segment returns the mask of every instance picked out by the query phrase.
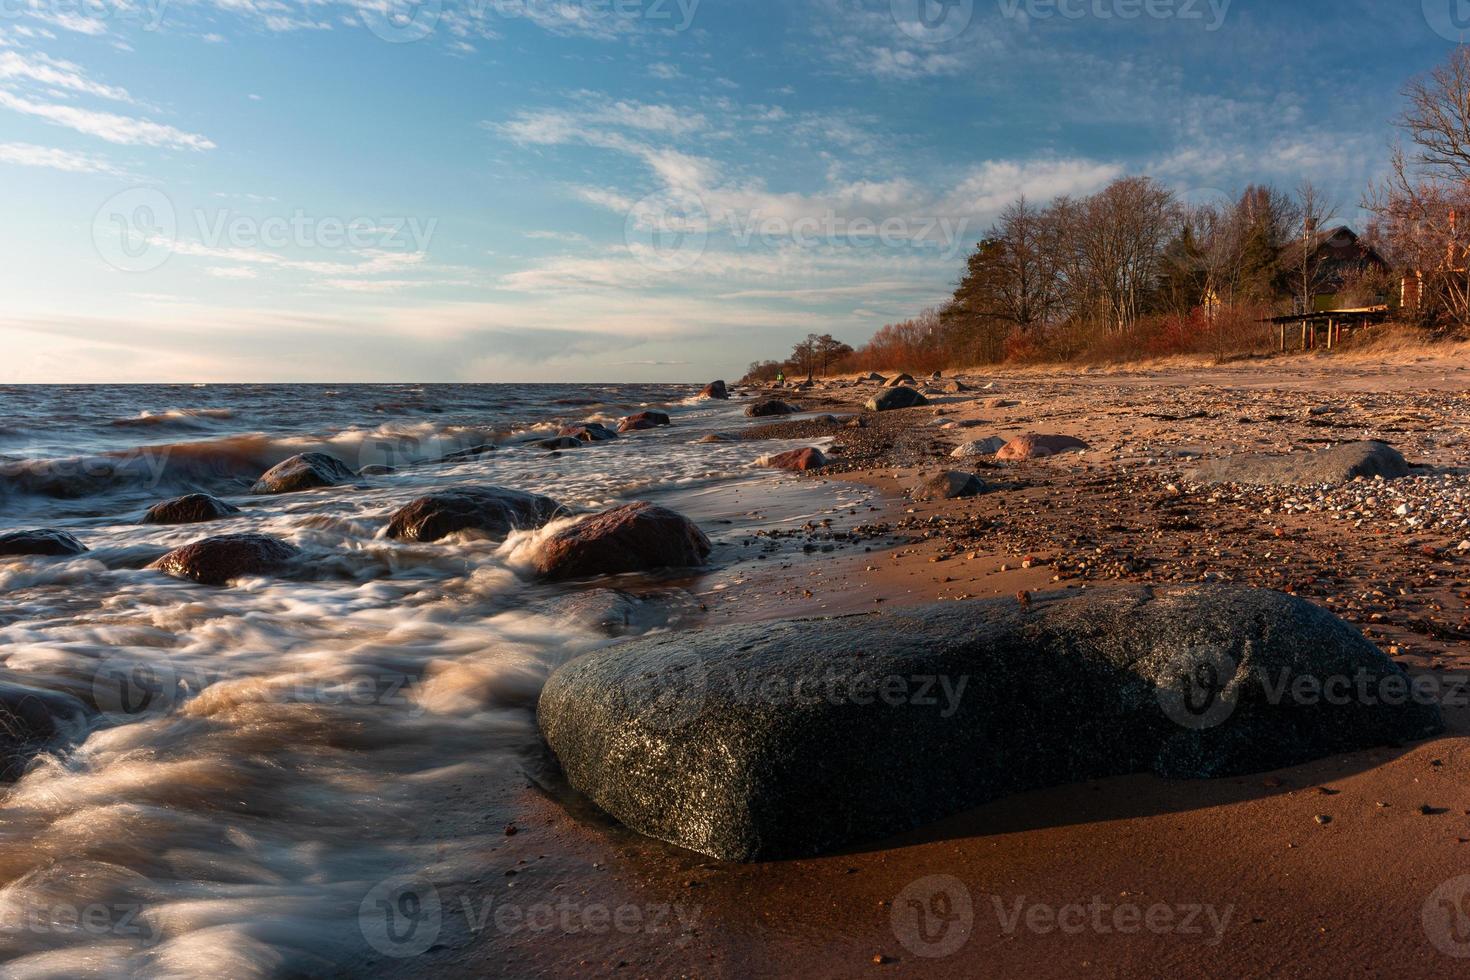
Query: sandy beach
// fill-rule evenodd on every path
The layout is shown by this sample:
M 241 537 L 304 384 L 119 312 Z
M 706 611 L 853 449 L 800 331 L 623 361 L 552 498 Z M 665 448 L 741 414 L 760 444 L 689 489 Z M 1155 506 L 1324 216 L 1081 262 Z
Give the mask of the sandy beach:
M 931 396 L 932 405 L 868 418 L 867 428 L 797 421 L 759 429 L 827 447 L 835 465 L 793 481 L 859 481 L 881 491 L 880 504 L 849 532 L 806 531 L 822 560 L 748 564 L 689 583 L 708 611 L 696 625 L 802 616 L 835 616 L 921 603 L 1084 589 L 1110 582 L 1242 582 L 1300 594 L 1355 623 L 1413 675 L 1437 680 L 1448 733 L 1432 742 L 1362 752 L 1250 777 L 1178 783 L 1137 775 L 1016 795 L 899 837 L 817 859 L 739 865 L 719 862 L 629 833 L 568 790 L 544 756 L 484 787 L 462 782 L 435 812 L 433 838 L 481 860 L 483 875 L 439 889 L 445 916 L 435 949 L 395 965 L 404 976 L 495 970 L 522 976 L 848 976 L 870 972 L 917 976 L 1454 975 L 1466 951 L 1459 906 L 1470 841 L 1467 597 L 1461 585 L 1470 451 L 1462 436 L 1470 377 L 1457 356 L 1409 358 L 1387 367 L 1372 360 L 1288 358 L 1199 370 L 1179 367 L 1074 376 L 1027 372 L 959 376 L 966 392 Z M 1394 443 L 1416 467 L 1405 481 L 1357 483 L 1330 492 L 1196 488 L 1185 475 L 1198 460 L 1243 451 L 1284 451 L 1373 437 Z M 1092 450 L 1010 465 L 949 459 L 948 451 L 962 440 L 1029 432 L 1076 435 Z M 904 494 L 922 475 L 955 468 L 977 473 L 993 491 L 970 499 L 915 505 Z M 781 396 L 844 418 L 872 387 L 829 384 Z M 929 910 L 921 924 L 905 908 Z

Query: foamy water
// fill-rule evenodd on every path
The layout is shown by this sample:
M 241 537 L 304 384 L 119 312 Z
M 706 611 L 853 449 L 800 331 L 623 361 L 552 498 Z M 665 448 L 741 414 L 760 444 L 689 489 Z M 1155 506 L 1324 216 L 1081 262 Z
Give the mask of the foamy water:
M 751 464 L 771 443 L 695 444 L 707 432 L 739 428 L 742 403 L 698 402 L 687 387 L 614 386 L 393 388 L 229 385 L 222 388 L 6 389 L 0 439 L 3 528 L 57 527 L 77 535 L 92 551 L 74 559 L 0 559 L 0 654 L 12 679 L 70 693 L 102 711 L 8 789 L 0 806 L 0 951 L 5 977 L 329 975 L 373 953 L 358 914 L 375 883 L 403 874 L 473 875 L 473 862 L 425 827 L 424 804 L 451 783 L 516 772 L 537 744 L 533 709 L 542 681 L 554 666 L 614 639 L 564 614 L 565 588 L 533 584 L 521 572 L 535 533 L 497 544 L 463 535 L 430 545 L 386 541 L 378 535 L 392 511 L 427 491 L 456 485 L 491 484 L 545 493 L 580 511 L 641 498 L 657 500 L 697 518 L 716 545 L 714 564 L 737 562 L 750 527 L 795 524 L 850 508 L 866 496 L 862 489 L 828 484 L 795 496 L 772 492 L 777 480 Z M 252 579 L 218 590 L 175 581 L 143 567 L 167 550 L 202 537 L 247 530 L 277 535 L 304 550 L 310 574 L 293 580 Z M 244 494 L 251 480 L 272 463 L 309 448 L 332 452 L 353 465 L 395 468 L 333 490 L 266 498 Z M 617 417 L 647 406 L 669 410 L 676 425 L 555 456 L 521 442 L 566 422 Z M 204 525 L 158 528 L 135 523 L 149 504 L 191 490 L 212 491 L 244 509 L 237 517 Z M 442 463 L 444 455 L 489 444 L 500 448 L 473 459 Z

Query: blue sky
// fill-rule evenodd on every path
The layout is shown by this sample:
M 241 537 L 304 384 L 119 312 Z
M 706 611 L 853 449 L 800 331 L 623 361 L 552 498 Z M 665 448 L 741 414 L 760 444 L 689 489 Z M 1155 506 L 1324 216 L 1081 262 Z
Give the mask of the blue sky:
M 1364 188 L 1384 166 L 1403 81 L 1441 61 L 1470 22 L 1457 0 L 787 0 L 45 0 L 0 0 L 0 195 L 9 231 L 0 242 L 0 381 L 307 380 L 701 380 L 733 375 L 814 330 L 855 342 L 945 296 L 973 243 L 1008 199 L 1086 193 L 1127 172 L 1153 175 L 1193 201 L 1231 194 L 1253 180 L 1293 187 L 1306 176 L 1330 190 L 1352 221 Z

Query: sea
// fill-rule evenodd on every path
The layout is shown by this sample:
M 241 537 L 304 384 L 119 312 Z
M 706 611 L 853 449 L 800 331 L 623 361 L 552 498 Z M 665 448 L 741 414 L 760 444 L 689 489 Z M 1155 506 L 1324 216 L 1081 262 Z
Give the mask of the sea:
M 444 798 L 499 779 L 513 781 L 540 764 L 534 702 L 547 673 L 573 657 L 624 639 L 565 615 L 560 597 L 603 584 L 539 585 L 527 571 L 540 532 L 517 533 L 503 543 L 461 534 L 433 544 L 391 542 L 380 534 L 393 511 L 426 492 L 460 485 L 494 485 L 548 494 L 578 513 L 643 499 L 667 505 L 698 521 L 715 544 L 710 574 L 612 585 L 665 590 L 691 603 L 772 557 L 774 533 L 858 512 L 873 493 L 858 485 L 783 477 L 757 464 L 759 456 L 791 446 L 780 442 L 699 442 L 703 436 L 747 426 L 742 401 L 701 400 L 697 386 L 632 384 L 252 385 L 0 386 L 0 531 L 51 527 L 72 533 L 90 549 L 76 558 L 0 558 L 0 680 L 73 695 L 89 709 L 15 781 L 0 788 L 0 977 L 332 976 L 373 961 L 372 896 L 405 875 L 454 879 L 481 874 L 475 849 L 455 845 L 431 814 Z M 146 567 L 166 551 L 206 536 L 250 531 L 279 536 L 304 551 L 306 574 L 208 588 L 168 578 Z M 250 496 L 251 483 L 270 466 L 305 450 L 331 453 L 366 474 L 352 485 L 282 496 Z M 554 454 L 535 446 L 566 423 L 617 419 L 648 408 L 668 412 L 673 425 Z M 207 525 L 160 527 L 138 523 L 149 505 L 188 492 L 210 492 L 242 508 L 239 515 Z M 811 560 L 796 547 L 786 561 Z

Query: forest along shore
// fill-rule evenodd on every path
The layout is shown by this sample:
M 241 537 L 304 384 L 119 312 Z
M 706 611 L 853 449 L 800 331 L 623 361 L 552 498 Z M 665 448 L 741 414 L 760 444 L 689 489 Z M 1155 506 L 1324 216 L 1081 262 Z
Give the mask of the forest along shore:
M 438 889 L 447 909 L 437 954 L 396 964 L 406 976 L 493 964 L 524 975 L 562 974 L 847 975 L 866 969 L 939 976 L 1003 975 L 1156 974 L 1162 965 L 1209 974 L 1249 973 L 1265 962 L 1305 975 L 1351 959 L 1365 971 L 1436 977 L 1457 965 L 1432 913 L 1470 851 L 1470 653 L 1463 567 L 1470 559 L 1470 447 L 1460 435 L 1470 406 L 1470 373 L 1450 358 L 1390 366 L 1293 359 L 1199 371 L 1152 370 L 1090 375 L 975 374 L 913 382 L 928 404 L 878 413 L 858 410 L 890 389 L 875 380 L 847 379 L 759 393 L 833 416 L 752 422 L 740 437 L 793 440 L 803 481 L 854 481 L 880 491 L 884 505 L 842 533 L 856 545 L 812 563 L 719 573 L 693 586 L 706 611 L 694 625 L 871 611 L 948 600 L 1002 597 L 1021 604 L 1113 583 L 1233 582 L 1279 589 L 1331 610 L 1362 630 L 1416 680 L 1429 679 L 1448 731 L 1442 739 L 1337 755 L 1279 772 L 1191 783 L 1131 775 L 1024 793 L 884 841 L 819 858 L 730 865 L 639 836 L 610 821 L 530 759 L 531 782 L 473 796 L 462 817 L 515 827 L 481 853 L 489 869 L 480 879 Z M 1270 487 L 1194 480 L 1214 460 L 1249 454 L 1301 454 L 1382 439 L 1406 457 L 1406 476 L 1351 479 L 1330 487 Z M 957 878 L 968 902 L 965 937 L 953 952 L 916 951 L 895 910 L 951 887 Z M 1114 912 L 1161 916 L 1168 910 L 1171 928 L 1117 928 Z M 1077 906 L 1104 925 L 1062 931 L 1055 917 Z M 516 914 L 562 908 L 549 927 L 529 928 Z

